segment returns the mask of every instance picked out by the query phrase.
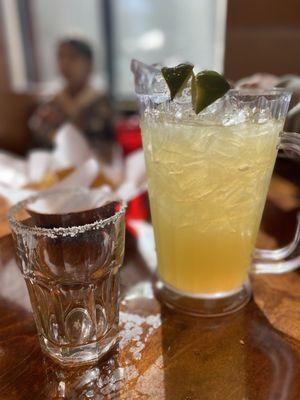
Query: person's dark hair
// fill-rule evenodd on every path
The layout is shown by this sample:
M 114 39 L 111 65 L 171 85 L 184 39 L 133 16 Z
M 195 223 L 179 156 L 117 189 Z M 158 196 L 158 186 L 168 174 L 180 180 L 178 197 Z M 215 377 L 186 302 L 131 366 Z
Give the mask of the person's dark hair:
M 59 46 L 65 44 L 70 46 L 83 57 L 89 62 L 92 63 L 94 58 L 93 50 L 90 44 L 86 41 L 80 39 L 70 38 L 64 38 L 66 39 L 62 39 L 59 43 Z

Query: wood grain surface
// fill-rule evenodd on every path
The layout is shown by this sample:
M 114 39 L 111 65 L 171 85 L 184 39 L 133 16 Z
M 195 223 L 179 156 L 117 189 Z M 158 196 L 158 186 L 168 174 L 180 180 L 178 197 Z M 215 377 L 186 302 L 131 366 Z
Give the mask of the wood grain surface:
M 0 240 L 0 400 L 84 399 L 169 400 L 295 400 L 300 398 L 300 274 L 296 272 L 279 276 L 271 275 L 259 275 L 252 278 L 255 301 L 251 302 L 238 313 L 222 318 L 197 318 L 185 316 L 166 309 L 153 296 L 150 273 L 137 251 L 133 239 L 128 240 L 125 263 L 122 272 L 122 301 L 120 317 L 120 339 L 118 347 L 96 366 L 64 369 L 55 364 L 41 353 L 24 282 L 14 261 L 11 236 L 3 236 Z M 277 168 L 271 187 L 269 199 L 258 244 L 270 248 L 287 243 L 293 233 L 296 211 L 299 206 L 299 165 L 283 160 Z

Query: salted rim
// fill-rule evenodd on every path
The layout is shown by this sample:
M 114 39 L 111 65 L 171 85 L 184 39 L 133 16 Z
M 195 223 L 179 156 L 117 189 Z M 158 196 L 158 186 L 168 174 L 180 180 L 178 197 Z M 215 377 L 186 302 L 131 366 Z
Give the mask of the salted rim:
M 114 222 L 122 215 L 124 215 L 127 207 L 127 203 L 120 199 L 121 208 L 110 217 L 105 219 L 101 219 L 89 224 L 69 227 L 48 228 L 36 227 L 30 227 L 17 220 L 14 216 L 15 214 L 25 208 L 25 206 L 39 199 L 49 196 L 62 193 L 85 193 L 89 192 L 89 189 L 81 188 L 67 188 L 65 189 L 47 190 L 35 195 L 31 196 L 24 200 L 19 202 L 10 208 L 7 214 L 7 218 L 10 224 L 16 231 L 20 231 L 37 235 L 42 235 L 54 238 L 57 236 L 74 236 L 85 232 L 89 230 L 94 230 L 105 227 L 107 225 Z

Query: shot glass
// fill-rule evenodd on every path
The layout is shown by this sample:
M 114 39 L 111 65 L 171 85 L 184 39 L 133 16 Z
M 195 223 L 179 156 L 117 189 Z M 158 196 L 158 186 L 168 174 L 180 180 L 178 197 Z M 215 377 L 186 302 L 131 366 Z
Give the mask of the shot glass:
M 119 270 L 123 261 L 125 230 L 124 218 L 126 205 L 119 201 L 110 201 L 99 207 L 90 208 L 94 194 L 91 190 L 67 189 L 69 190 L 48 191 L 23 201 L 12 207 L 8 214 L 15 246 L 18 265 L 26 282 L 42 350 L 52 358 L 64 365 L 74 365 L 94 362 L 110 350 L 116 342 L 118 327 L 119 301 Z

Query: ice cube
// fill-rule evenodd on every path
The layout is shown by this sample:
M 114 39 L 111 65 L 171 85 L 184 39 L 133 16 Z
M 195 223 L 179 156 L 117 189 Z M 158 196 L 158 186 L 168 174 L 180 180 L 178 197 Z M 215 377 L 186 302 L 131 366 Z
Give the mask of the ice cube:
M 161 72 L 162 71 L 158 71 L 153 77 L 149 91 L 152 96 L 153 101 L 157 103 L 160 103 L 165 101 L 169 99 L 170 97 L 170 92 L 166 82 Z
M 271 101 L 267 100 L 266 97 L 262 96 L 258 99 L 257 111 L 255 114 L 255 122 L 262 124 L 266 122 L 272 117 L 271 112 Z
M 160 70 L 157 66 L 148 65 L 137 60 L 133 59 L 131 62 L 131 70 L 134 76 L 135 90 L 136 94 L 141 95 L 148 95 L 152 93 L 152 87 L 154 78 L 156 74 L 161 74 Z
M 229 110 L 225 113 L 224 114 L 222 120 L 222 124 L 225 126 L 229 126 L 241 124 L 247 120 L 247 112 L 246 114 L 245 110 L 242 109 L 240 110 Z
M 189 80 L 186 85 L 186 86 L 182 91 L 180 95 L 177 94 L 174 99 L 174 102 L 178 104 L 183 104 L 188 103 L 191 105 L 192 105 L 191 92 L 191 79 L 189 79 Z
M 169 94 L 169 90 L 166 82 L 161 72 L 160 71 L 156 73 L 153 78 L 151 88 L 153 93 L 158 94 Z

